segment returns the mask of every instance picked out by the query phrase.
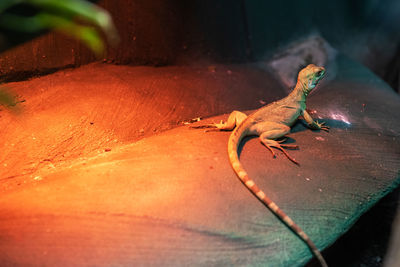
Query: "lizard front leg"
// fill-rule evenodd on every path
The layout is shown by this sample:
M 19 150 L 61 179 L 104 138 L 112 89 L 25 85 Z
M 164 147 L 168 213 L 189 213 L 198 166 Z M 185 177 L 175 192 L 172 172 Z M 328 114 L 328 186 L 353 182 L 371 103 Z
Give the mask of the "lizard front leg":
M 310 114 L 305 110 L 304 110 L 302 114 L 303 118 L 304 118 L 308 125 L 311 129 L 319 130 L 323 130 L 328 132 L 330 128 L 330 127 L 325 125 L 325 122 L 323 122 L 319 123 L 318 121 L 314 121 Z

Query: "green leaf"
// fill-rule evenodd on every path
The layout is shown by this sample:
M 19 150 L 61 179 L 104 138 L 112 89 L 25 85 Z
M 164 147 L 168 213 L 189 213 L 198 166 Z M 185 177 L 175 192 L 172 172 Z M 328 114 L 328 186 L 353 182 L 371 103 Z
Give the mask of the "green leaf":
M 11 30 L 32 33 L 38 32 L 44 30 L 51 29 L 56 30 L 80 40 L 87 46 L 99 57 L 103 54 L 105 46 L 98 29 L 102 30 L 111 44 L 114 45 L 119 41 L 119 37 L 111 18 L 107 11 L 91 3 L 84 0 L 0 0 L 0 12 L 9 6 L 21 3 L 27 3 L 41 10 L 39 14 L 29 17 L 25 17 L 12 14 L 4 13 L 0 15 L 0 25 L 4 28 Z
M 0 15 L 0 23 L 1 27 L 9 30 L 26 32 L 28 33 L 32 33 L 47 29 L 48 29 L 36 16 L 32 17 L 23 17 L 11 14 L 4 14 Z
M 101 56 L 101 54 L 104 50 L 103 42 L 100 36 L 94 28 L 89 26 L 83 26 L 75 23 L 64 18 L 45 13 L 42 13 L 35 16 L 35 19 L 39 22 L 37 23 L 45 26 L 43 27 L 47 27 L 61 32 L 72 37 L 79 39 L 85 43 L 88 47 L 92 49 L 97 56 Z
M 100 28 L 106 35 L 110 42 L 114 42 L 118 40 L 118 35 L 116 29 L 108 12 L 100 7 L 87 1 L 79 0 L 62 0 L 64 1 L 56 0 L 25 0 L 29 3 L 40 8 L 48 13 L 53 13 L 58 15 L 58 16 L 70 19 L 77 17 Z
M 16 100 L 14 96 L 13 96 L 5 90 L 4 86 L 3 88 L 0 88 L 0 105 L 9 106 L 15 106 L 16 102 Z
M 7 9 L 8 8 L 14 5 L 19 4 L 24 2 L 26 0 L 0 0 L 0 13 Z

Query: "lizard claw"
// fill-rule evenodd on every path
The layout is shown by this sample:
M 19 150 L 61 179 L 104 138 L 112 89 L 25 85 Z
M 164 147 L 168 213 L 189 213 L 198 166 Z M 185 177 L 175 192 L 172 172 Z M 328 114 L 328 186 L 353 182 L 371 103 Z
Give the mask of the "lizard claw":
M 278 142 L 280 144 L 284 142 L 289 138 L 286 137 L 281 138 L 283 139 L 277 140 L 275 141 Z
M 198 125 L 194 126 L 190 125 L 189 128 L 194 129 L 198 129 L 211 128 L 215 128 L 215 125 L 209 124 L 205 124 L 203 125 Z
M 278 149 L 281 150 L 288 159 L 297 165 L 300 165 L 299 162 L 298 162 L 292 157 L 288 154 L 284 148 L 285 145 L 280 145 L 278 146 L 274 146 Z
M 272 147 L 274 147 L 278 149 L 283 152 L 284 155 L 291 161 L 297 165 L 300 165 L 297 161 L 286 152 L 285 147 L 295 149 L 299 148 L 298 147 L 297 145 L 287 144 L 280 144 L 278 141 L 269 139 L 260 139 L 260 140 L 271 153 L 273 158 L 276 158 L 275 152 L 273 151 Z
M 213 124 L 217 129 L 221 129 L 224 128 L 225 124 L 225 123 L 222 119 L 219 123 L 215 123 Z
M 323 130 L 327 132 L 329 132 L 330 127 L 326 125 L 325 126 L 325 122 L 321 122 L 321 123 L 317 121 L 315 121 L 315 128 L 319 130 Z
M 322 125 L 321 130 L 323 130 L 327 132 L 329 132 L 330 127 L 328 126 L 323 126 Z
M 294 149 L 298 149 L 299 148 L 298 145 L 290 144 L 281 144 L 280 146 L 283 148 Z

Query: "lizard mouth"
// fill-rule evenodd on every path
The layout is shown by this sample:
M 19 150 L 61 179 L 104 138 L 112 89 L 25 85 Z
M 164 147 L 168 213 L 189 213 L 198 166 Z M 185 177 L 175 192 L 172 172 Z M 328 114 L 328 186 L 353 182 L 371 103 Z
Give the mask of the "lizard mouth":
M 314 78 L 309 81 L 308 88 L 308 93 L 310 93 L 317 85 L 325 75 L 325 70 L 326 69 L 322 68 L 316 72 Z
M 299 73 L 298 80 L 298 82 L 300 82 L 303 91 L 306 96 L 315 88 L 320 81 L 325 76 L 325 72 L 326 72 L 324 67 L 319 67 L 313 64 L 309 64 L 306 68 L 302 69 Z
M 319 82 L 325 75 L 325 69 L 321 67 L 320 70 L 318 70 L 315 74 L 315 78 L 312 83 L 312 88 L 316 87 L 316 86 Z

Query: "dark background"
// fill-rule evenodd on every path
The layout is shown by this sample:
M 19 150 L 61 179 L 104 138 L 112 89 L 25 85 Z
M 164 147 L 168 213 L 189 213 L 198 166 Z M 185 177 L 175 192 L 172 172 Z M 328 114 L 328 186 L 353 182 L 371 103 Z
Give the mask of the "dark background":
M 395 90 L 399 91 L 399 58 L 400 2 L 395 0 L 375 1 L 377 0 L 327 1 L 308 0 L 302 1 L 225 0 L 209 1 L 195 0 L 191 1 L 179 0 L 132 0 L 105 0 L 97 2 L 111 12 L 122 40 L 118 47 L 110 49 L 104 57 L 105 61 L 121 64 L 161 66 L 175 64 L 192 64 L 201 62 L 238 63 L 268 59 L 279 48 L 292 41 L 312 33 L 318 33 L 339 51 L 364 64 L 389 83 Z M 72 40 L 57 33 L 50 33 L 0 54 L 0 79 L 5 80 L 16 80 L 26 78 L 36 74 L 48 73 L 61 68 L 79 66 L 96 60 L 92 53 L 76 40 Z

